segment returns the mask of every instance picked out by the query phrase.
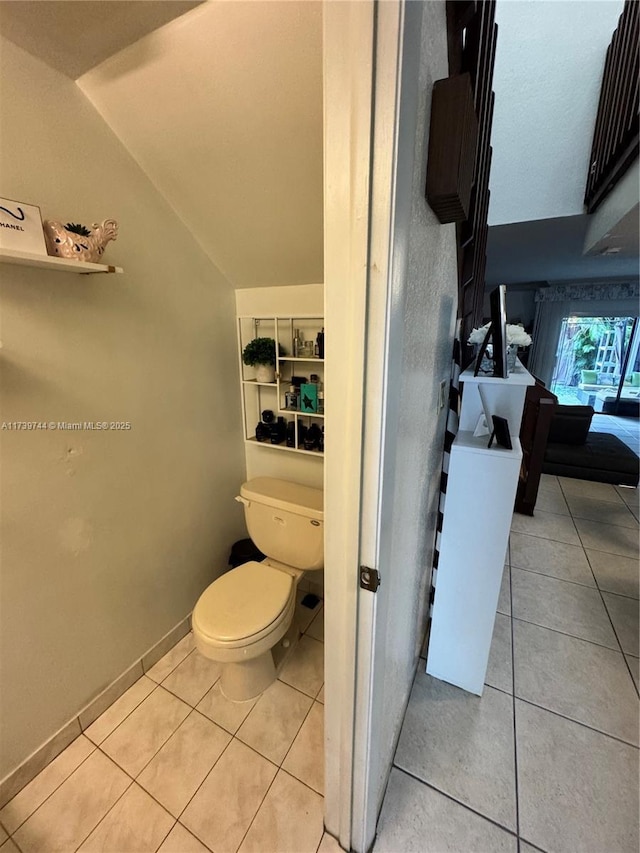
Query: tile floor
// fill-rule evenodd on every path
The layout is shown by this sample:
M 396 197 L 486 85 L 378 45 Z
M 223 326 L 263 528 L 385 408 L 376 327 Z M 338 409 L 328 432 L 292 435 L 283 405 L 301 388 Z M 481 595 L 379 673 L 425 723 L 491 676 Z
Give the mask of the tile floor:
M 322 602 L 312 610 L 301 606 L 301 591 L 296 612 L 303 635 L 276 682 L 257 700 L 234 704 L 225 699 L 219 688 L 219 667 L 195 652 L 192 634 L 188 634 L 0 811 L 0 853 L 48 853 L 52 851 L 102 851 L 106 853 L 208 853 L 252 853 L 335 853 L 337 843 L 323 832 L 323 680 L 324 638 Z
M 483 698 L 478 698 L 426 675 L 421 664 L 414 684 L 380 818 L 374 853 L 497 853 L 536 853 L 635 853 L 638 849 L 638 595 L 638 492 L 602 484 L 544 476 L 534 518 L 515 514 Z

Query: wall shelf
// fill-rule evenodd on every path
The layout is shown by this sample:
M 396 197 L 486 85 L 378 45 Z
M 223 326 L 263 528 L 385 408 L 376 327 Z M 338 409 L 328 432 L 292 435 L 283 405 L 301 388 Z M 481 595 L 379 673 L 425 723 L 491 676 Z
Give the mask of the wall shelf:
M 255 436 L 245 439 L 246 443 L 260 446 L 277 450 L 303 454 L 308 456 L 312 456 L 318 458 L 322 458 L 324 454 L 320 451 L 309 451 L 302 448 L 297 448 L 289 447 L 284 444 L 272 444 L 269 442 L 258 442 Z
M 0 263 L 2 263 L 54 270 L 79 274 L 114 273 L 123 274 L 123 268 L 110 265 L 91 263 L 71 259 L 59 258 L 46 255 L 31 254 L 7 249 L 0 249 Z
M 299 329 L 303 338 L 313 340 L 324 324 L 324 318 L 319 315 L 258 315 L 252 316 L 238 316 L 238 347 L 244 434 L 246 443 L 256 446 L 261 446 L 322 459 L 324 452 L 317 450 L 306 450 L 303 443 L 306 431 L 313 423 L 318 428 L 324 424 L 324 413 L 302 411 L 286 407 L 286 394 L 289 390 L 292 376 L 300 374 L 308 380 L 313 373 L 318 375 L 320 384 L 324 379 L 324 359 L 315 357 L 296 357 L 285 354 L 292 352 L 295 329 Z M 254 368 L 243 365 L 242 354 L 247 343 L 257 337 L 269 337 L 274 339 L 281 352 L 286 353 L 277 358 L 275 383 L 257 382 Z M 255 434 L 257 424 L 261 421 L 263 410 L 271 410 L 275 417 L 284 418 L 293 433 L 294 446 L 257 441 Z

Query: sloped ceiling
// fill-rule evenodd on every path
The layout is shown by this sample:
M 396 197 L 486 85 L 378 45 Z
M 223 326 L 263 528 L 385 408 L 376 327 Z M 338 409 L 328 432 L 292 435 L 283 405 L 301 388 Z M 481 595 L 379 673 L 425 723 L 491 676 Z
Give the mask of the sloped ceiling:
M 310 0 L 287 2 L 236 2 L 208 2 L 132 44 L 77 80 L 79 86 L 192 232 L 212 260 L 235 287 L 246 287 L 321 282 L 323 278 L 323 197 L 322 32 L 321 3 Z
M 0 5 L 0 29 L 5 37 L 57 70 L 74 80 L 107 58 L 159 27 L 197 6 L 202 0 L 191 2 L 184 0 L 119 0 L 115 2 L 102 2 L 93 0 L 21 0 L 1 0 Z

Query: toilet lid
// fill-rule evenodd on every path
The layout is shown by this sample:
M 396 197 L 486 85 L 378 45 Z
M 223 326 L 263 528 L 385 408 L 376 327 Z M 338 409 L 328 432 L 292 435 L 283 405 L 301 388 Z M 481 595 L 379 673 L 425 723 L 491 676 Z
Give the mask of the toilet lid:
M 293 586 L 293 578 L 287 573 L 270 567 L 264 563 L 248 562 L 224 574 L 208 587 L 197 602 L 193 616 L 199 631 L 222 642 L 230 642 L 253 636 L 266 628 L 280 616 L 290 599 Z

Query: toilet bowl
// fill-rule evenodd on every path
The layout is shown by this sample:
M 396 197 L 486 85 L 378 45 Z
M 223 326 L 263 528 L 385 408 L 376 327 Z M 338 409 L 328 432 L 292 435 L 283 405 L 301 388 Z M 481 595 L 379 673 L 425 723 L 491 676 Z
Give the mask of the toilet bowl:
M 263 562 L 248 562 L 229 571 L 216 580 L 202 593 L 193 611 L 192 622 L 196 648 L 203 656 L 221 663 L 220 687 L 225 697 L 234 701 L 245 701 L 262 693 L 277 677 L 272 651 L 292 627 L 296 601 L 296 590 L 303 573 L 323 568 L 323 492 L 272 478 L 258 478 L 243 484 L 238 500 L 243 504 L 249 533 L 257 547 L 268 556 Z

